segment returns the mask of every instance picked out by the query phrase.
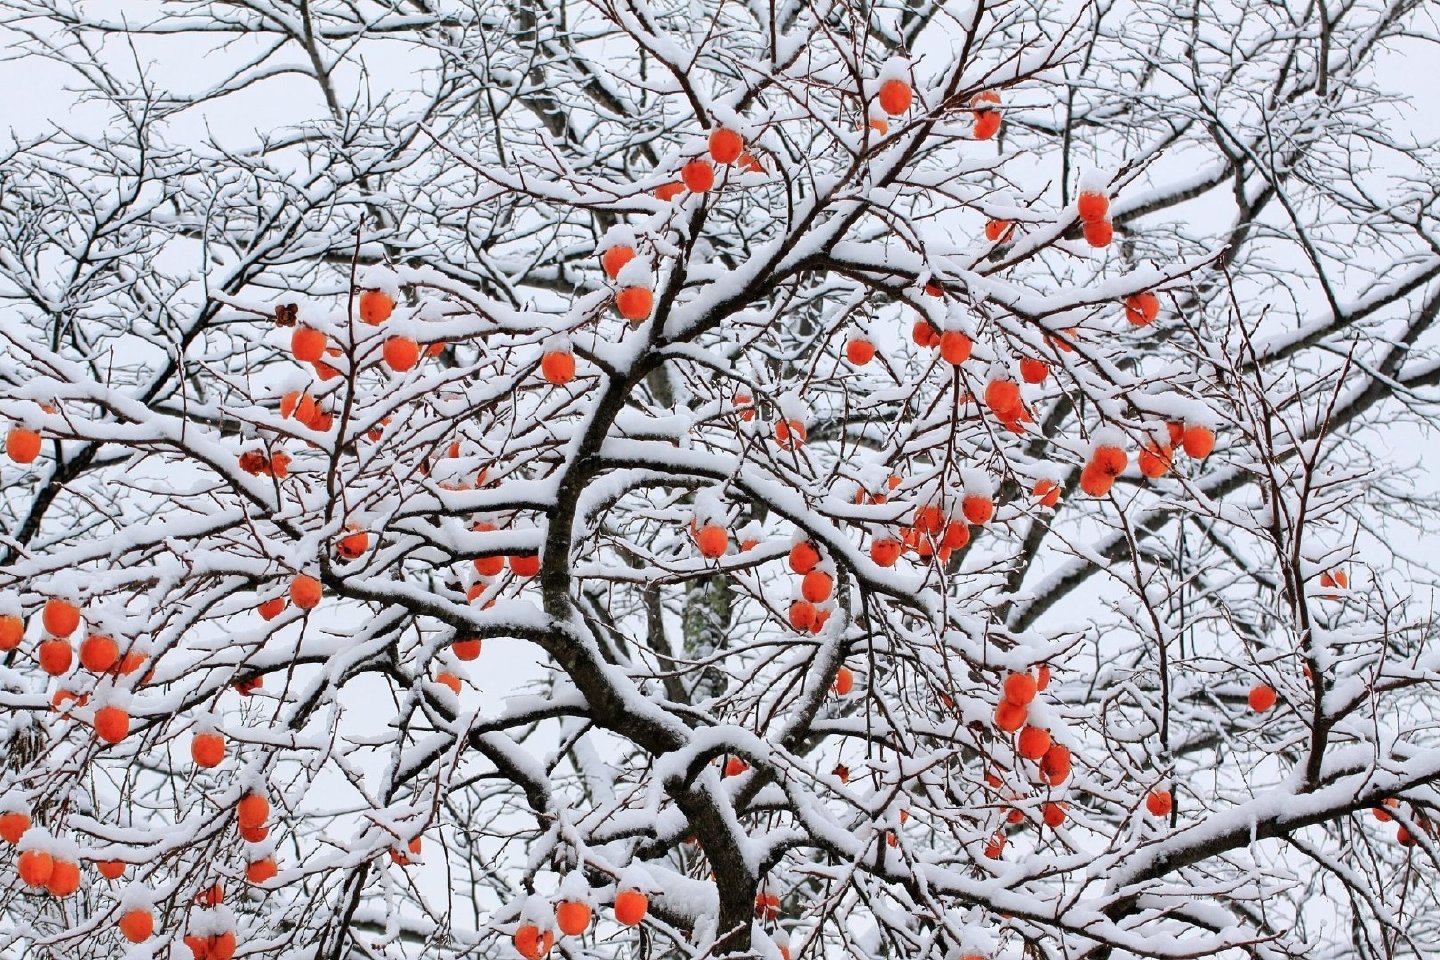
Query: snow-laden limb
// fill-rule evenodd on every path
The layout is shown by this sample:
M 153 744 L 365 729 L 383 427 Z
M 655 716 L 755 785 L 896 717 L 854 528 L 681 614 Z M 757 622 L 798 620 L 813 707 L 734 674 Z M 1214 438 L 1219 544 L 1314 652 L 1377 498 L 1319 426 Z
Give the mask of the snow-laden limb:
M 1173 4 L 578 2 L 384 4 L 172 3 L 138 16 L 47 0 L 0 0 L 27 69 L 66 71 L 88 100 L 4 153 L 0 213 L 0 743 L 0 832 L 13 878 L 0 897 L 0 952 L 197 957 L 315 957 L 708 956 L 1382 958 L 1421 956 L 1435 938 L 1436 680 L 1424 539 L 1434 525 L 1423 443 L 1436 372 L 1435 156 L 1396 120 L 1406 91 L 1378 86 L 1388 46 L 1417 31 L 1414 4 L 1376 0 L 1306 12 L 1271 3 L 1177 14 Z M 116 924 L 135 903 L 153 909 L 156 930 L 132 946 Z M 27 884 L 43 853 L 60 878 Z

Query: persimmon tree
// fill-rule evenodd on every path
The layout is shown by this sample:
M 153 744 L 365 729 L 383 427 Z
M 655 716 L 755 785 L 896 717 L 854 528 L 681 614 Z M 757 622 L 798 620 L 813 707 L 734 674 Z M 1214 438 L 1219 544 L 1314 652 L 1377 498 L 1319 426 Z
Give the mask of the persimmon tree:
M 1420 3 L 1086 3 L 379 2 L 94 4 L 0 0 L 7 33 L 37 74 L 66 70 L 78 111 L 12 143 L 0 168 L 0 414 L 8 423 L 0 536 L 1 954 L 40 957 L 427 957 L 632 955 L 799 957 L 1389 957 L 1423 955 L 1438 938 L 1433 564 L 1417 546 L 1437 521 L 1421 469 L 1440 366 L 1432 347 L 1440 294 L 1435 163 L 1385 65 L 1433 40 Z

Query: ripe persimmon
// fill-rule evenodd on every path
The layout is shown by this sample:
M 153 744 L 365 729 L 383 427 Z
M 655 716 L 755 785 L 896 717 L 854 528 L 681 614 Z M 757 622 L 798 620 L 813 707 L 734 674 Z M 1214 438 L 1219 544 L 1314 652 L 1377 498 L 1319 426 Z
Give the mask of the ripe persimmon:
M 523 924 L 511 938 L 516 946 L 517 953 L 526 960 L 538 960 L 550 953 L 550 947 L 554 947 L 554 934 L 549 929 L 540 934 L 540 928 L 533 924 Z
M 808 540 L 798 542 L 793 545 L 788 555 L 788 564 L 793 572 L 802 576 L 811 572 L 820 561 L 821 557 L 818 548 Z
M 891 116 L 896 116 L 906 113 L 911 107 L 913 100 L 913 91 L 909 84 L 899 79 L 891 79 L 884 82 L 879 89 L 877 100 L 881 109 Z
M 1011 380 L 1000 378 L 991 381 L 987 384 L 984 395 L 985 403 L 999 418 L 1014 418 L 1023 407 L 1019 385 Z
M 618 244 L 605 250 L 601 257 L 602 267 L 609 279 L 615 280 L 623 267 L 637 256 L 634 247 L 627 244 Z
M 1151 442 L 1142 447 L 1138 456 L 1138 465 L 1143 475 L 1152 480 L 1163 476 L 1171 470 L 1173 463 L 1173 450 L 1169 445 L 1164 446 Z
M 945 522 L 945 515 L 941 506 L 937 504 L 925 504 L 916 508 L 914 516 L 914 528 L 918 534 L 932 537 L 940 534 L 944 528 Z
M 829 599 L 833 589 L 833 579 L 829 573 L 818 569 L 813 569 L 804 575 L 801 586 L 802 596 L 811 603 L 819 604 Z
M 511 571 L 516 577 L 527 578 L 536 576 L 540 572 L 541 564 L 539 552 L 530 552 L 528 553 L 513 554 L 508 557 L 508 563 Z
M 788 612 L 788 619 L 791 626 L 798 632 L 810 632 L 814 629 L 818 613 L 813 603 L 804 599 L 797 599 L 792 602 Z
M 1265 684 L 1258 684 L 1251 689 L 1247 697 L 1248 703 L 1251 709 L 1256 712 L 1265 712 L 1273 708 L 1277 701 L 1277 694 L 1273 687 Z
M 263 620 L 269 621 L 280 615 L 288 605 L 288 601 L 283 597 L 276 597 L 263 602 L 255 608 Z
M 16 649 L 20 644 L 23 638 L 25 626 L 23 620 L 18 616 L 11 614 L 2 614 L 0 618 L 0 652 L 6 652 Z
M 1198 460 L 1204 460 L 1212 451 L 1215 444 L 1215 433 L 1209 428 L 1202 425 L 1186 425 L 1183 430 L 1182 441 L 1183 448 L 1188 456 Z
M 50 638 L 43 641 L 38 645 L 37 652 L 38 661 L 43 671 L 53 676 L 59 676 L 69 671 L 73 663 L 74 656 L 73 651 L 68 641 L 55 638 Z
M 591 907 L 582 901 L 563 901 L 556 906 L 556 920 L 557 926 L 563 934 L 570 936 L 577 936 L 582 934 L 588 929 L 591 919 Z
M 992 243 L 1008 243 L 1013 237 L 1015 226 L 1012 220 L 1000 219 L 991 219 L 986 222 L 984 232 L 987 240 Z
M 298 574 L 293 578 L 289 588 L 290 600 L 299 608 L 305 610 L 313 609 L 319 605 L 323 592 L 322 585 L 317 579 L 306 574 Z
M 1161 818 L 1169 815 L 1173 807 L 1171 791 L 1162 789 L 1153 789 L 1147 796 L 1145 804 L 1148 811 L 1153 817 Z
M 0 814 L 0 839 L 13 845 L 18 843 L 23 835 L 30 827 L 32 823 L 31 818 L 27 812 L 11 810 Z
M 1097 498 L 1106 496 L 1113 487 L 1115 476 L 1094 462 L 1087 464 L 1081 471 L 1079 486 L 1086 495 Z
M 576 371 L 576 363 L 573 353 L 567 350 L 557 350 L 544 353 L 541 360 L 541 371 L 545 380 L 554 386 L 562 386 L 570 382 L 574 379 Z
M 728 548 L 729 540 L 728 531 L 723 527 L 716 524 L 707 524 L 697 530 L 694 534 L 694 538 L 703 557 L 714 559 L 724 556 Z
M 1094 191 L 1082 191 L 1079 195 L 1076 203 L 1077 213 L 1080 219 L 1085 222 L 1093 222 L 1108 219 L 1108 215 L 1110 203 L 1109 199 L 1105 194 Z
M 42 624 L 47 632 L 58 637 L 69 637 L 78 627 L 80 619 L 80 612 L 77 606 L 64 599 L 58 598 L 49 598 L 42 609 Z
M 99 634 L 91 634 L 82 641 L 79 648 L 79 658 L 83 667 L 93 673 L 105 673 L 112 669 L 120 659 L 118 646 L 112 637 Z
M 48 892 L 54 897 L 61 898 L 74 894 L 79 888 L 81 879 L 78 862 L 66 859 L 54 858 L 53 867 L 45 886 Z
M 940 334 L 938 342 L 940 355 L 946 362 L 957 366 L 969 359 L 974 345 L 968 335 L 960 331 L 948 330 Z
M 968 524 L 963 522 L 954 521 L 947 524 L 940 544 L 941 548 L 941 562 L 948 562 L 948 551 L 963 549 L 969 544 L 971 537 Z
M 20 879 L 28 886 L 38 888 L 46 886 L 53 873 L 55 862 L 51 854 L 43 850 L 33 849 L 21 853 L 17 862 L 17 868 Z
M 1051 746 L 1051 736 L 1048 730 L 1030 725 L 1026 725 L 1020 732 L 1017 742 L 1017 751 L 1021 757 L 1034 761 L 1040 761 Z
M 1057 786 L 1067 780 L 1072 768 L 1072 760 L 1070 750 L 1061 744 L 1053 744 L 1041 759 L 1039 765 L 1040 775 L 1052 786 Z
M 648 912 L 648 897 L 643 893 L 637 890 L 630 889 L 618 892 L 615 897 L 613 906 L 616 921 L 625 926 L 635 926 L 642 922 Z
M 1048 378 L 1049 370 L 1048 364 L 1036 358 L 1024 357 L 1019 362 L 1019 371 L 1022 379 L 1025 383 L 1034 384 L 1042 383 Z
M 1091 457 L 1091 461 L 1099 469 L 1113 477 L 1117 477 L 1124 472 L 1128 463 L 1128 456 L 1122 448 L 1110 445 L 1102 445 L 1097 447 Z
M 301 325 L 295 328 L 292 334 L 291 343 L 291 352 L 295 359 L 300 362 L 311 363 L 321 360 L 325 355 L 327 339 L 324 333 L 311 327 Z
M 704 193 L 713 188 L 715 181 L 715 175 L 713 166 L 708 160 L 697 158 L 686 163 L 681 170 L 681 179 L 687 189 L 693 193 Z
M 1023 706 L 1033 701 L 1037 692 L 1037 684 L 1035 680 L 1030 674 L 1015 672 L 1007 675 L 1003 684 L 1005 699 Z
M 912 339 L 919 347 L 933 348 L 939 346 L 941 338 L 941 334 L 926 318 L 917 319 L 912 328 Z
M 978 140 L 987 140 L 993 138 L 1001 126 L 1001 117 L 998 111 L 989 110 L 976 112 L 973 130 L 974 137 Z
M 755 902 L 755 917 L 772 921 L 778 918 L 781 904 L 779 896 L 766 890 L 762 890 L 757 894 Z
M 137 944 L 149 939 L 154 933 L 154 918 L 151 910 L 138 908 L 129 910 L 122 914 L 118 921 L 117 926 L 121 933 L 129 942 Z
M 370 543 L 370 535 L 364 531 L 358 530 L 348 533 L 337 540 L 335 548 L 337 555 L 346 560 L 356 560 L 368 550 Z
M 623 318 L 632 322 L 641 322 L 650 316 L 653 306 L 653 293 L 646 287 L 633 286 L 621 289 L 616 296 L 616 309 Z
M 130 725 L 130 717 L 128 711 L 114 704 L 104 706 L 97 710 L 94 716 L 93 724 L 95 732 L 100 739 L 108 743 L 113 744 L 120 742 L 128 734 Z
M 1157 296 L 1152 292 L 1146 291 L 1127 296 L 1124 302 L 1126 317 L 1131 324 L 1137 326 L 1146 326 L 1155 320 L 1158 315 L 1160 304 Z
M 675 181 L 657 187 L 654 191 L 655 197 L 663 202 L 670 202 L 684 192 L 686 186 L 681 182 Z
M 1042 819 L 1045 825 L 1053 829 L 1059 827 L 1065 821 L 1065 811 L 1061 804 L 1054 802 L 1046 802 L 1041 806 Z
M 204 768 L 213 768 L 219 766 L 224 760 L 226 753 L 226 747 L 224 738 L 220 733 L 210 731 L 196 733 L 192 738 L 191 745 L 192 759 L 197 766 Z
M 881 538 L 873 541 L 870 547 L 870 556 L 873 562 L 882 567 L 892 567 L 898 560 L 903 548 L 901 542 L 892 538 Z
M 1097 248 L 1107 247 L 1113 241 L 1113 226 L 1109 220 L 1099 220 L 1085 223 L 1083 229 L 1084 238 L 1090 246 Z
M 39 432 L 20 427 L 11 427 L 6 436 L 6 453 L 13 462 L 22 465 L 33 463 L 39 456 L 42 445 L 42 439 Z
M 738 132 L 722 127 L 716 129 L 710 134 L 708 142 L 709 152 L 715 163 L 726 165 L 733 163 L 740 158 L 744 148 L 744 140 Z
M 996 831 L 987 843 L 984 853 L 987 858 L 992 859 L 999 859 L 1003 853 L 1007 838 L 1003 831 Z
M 797 419 L 783 419 L 776 422 L 774 429 L 775 442 L 782 450 L 793 450 L 801 447 L 807 438 L 807 432 L 804 423 Z
M 1013 733 L 1021 729 L 1025 724 L 1028 714 L 1027 708 L 1023 705 L 1007 700 L 1001 700 L 996 709 L 994 721 L 997 728 L 1008 733 Z
M 420 358 L 420 348 L 418 342 L 408 337 L 400 336 L 388 337 L 382 348 L 382 357 L 387 366 L 393 371 L 399 373 L 407 372 L 416 366 Z
M 870 341 L 862 337 L 853 337 L 845 345 L 845 356 L 850 363 L 856 366 L 865 366 L 874 358 L 876 351 L 874 344 Z
M 1061 495 L 1061 488 L 1054 480 L 1039 480 L 1032 489 L 1032 495 L 1036 497 L 1040 506 L 1047 508 L 1054 508 L 1059 502 Z
M 387 292 L 376 289 L 363 290 L 358 299 L 358 310 L 361 320 L 367 324 L 376 325 L 382 323 L 390 317 L 395 306 L 395 301 Z
M 236 810 L 236 817 L 238 825 L 242 827 L 257 827 L 264 826 L 269 818 L 270 806 L 268 799 L 262 794 L 252 792 L 244 794 L 237 803 Z
M 995 508 L 993 500 L 990 496 L 975 494 L 964 496 L 962 503 L 962 511 L 970 524 L 980 526 L 988 523 L 993 516 Z
M 115 880 L 123 876 L 128 865 L 122 861 L 109 860 L 107 861 L 95 861 L 95 867 L 98 873 L 107 880 Z
M 1037 691 L 1043 692 L 1049 685 L 1051 677 L 1051 670 L 1049 664 L 1041 664 L 1038 669 L 1036 681 Z
M 247 882 L 253 885 L 261 885 L 276 877 L 278 873 L 278 868 L 273 858 L 267 856 L 247 864 L 245 874 Z
M 847 667 L 842 665 L 838 668 L 833 685 L 833 690 L 839 696 L 843 697 L 847 696 L 852 692 L 854 684 L 854 676 L 852 671 Z
M 251 826 L 241 825 L 237 826 L 237 832 L 241 839 L 248 843 L 254 844 L 263 842 L 269 836 L 269 827 L 263 823 L 259 825 Z

